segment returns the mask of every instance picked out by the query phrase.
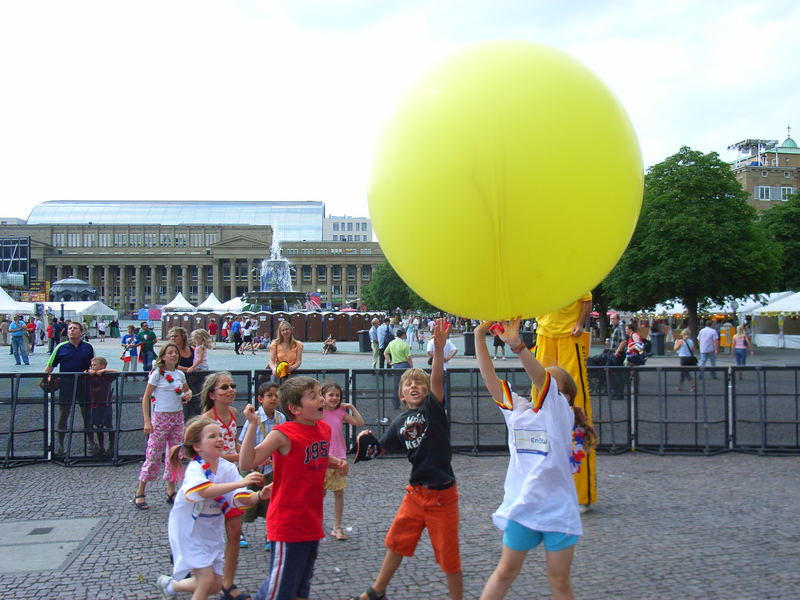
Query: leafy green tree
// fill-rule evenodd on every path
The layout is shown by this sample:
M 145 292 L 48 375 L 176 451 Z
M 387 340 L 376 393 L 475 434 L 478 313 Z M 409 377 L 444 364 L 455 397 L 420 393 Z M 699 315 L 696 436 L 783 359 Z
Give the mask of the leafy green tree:
M 683 146 L 678 153 L 651 167 L 646 174 L 642 211 L 630 245 L 602 285 L 609 295 L 610 304 L 621 309 L 633 310 L 648 307 L 673 298 L 680 298 L 689 313 L 690 326 L 694 334 L 698 333 L 697 314 L 698 304 L 709 300 L 721 302 L 728 298 L 774 290 L 779 269 L 779 250 L 758 225 L 756 211 L 746 203 L 747 196 L 728 165 L 713 152 L 705 154 Z
M 767 233 L 781 248 L 781 268 L 779 290 L 793 290 L 800 289 L 800 194 L 796 193 L 792 195 L 786 203 L 771 208 L 762 214 L 761 221 Z
M 424 300 L 405 283 L 395 271 L 389 262 L 385 262 L 373 271 L 371 282 L 362 288 L 362 298 L 368 309 L 373 310 L 385 309 L 392 310 L 396 308 L 421 310 L 427 312 L 435 312 L 439 310 Z

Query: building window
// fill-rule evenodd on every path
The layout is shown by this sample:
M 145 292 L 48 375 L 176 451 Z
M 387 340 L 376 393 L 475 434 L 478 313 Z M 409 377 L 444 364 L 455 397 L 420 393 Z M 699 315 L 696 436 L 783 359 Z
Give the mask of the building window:
M 328 267 L 320 265 L 316 267 L 317 271 L 317 278 L 318 282 L 326 282 L 327 278 L 327 268 Z
M 137 248 L 142 246 L 143 234 L 139 233 L 133 233 L 129 235 L 129 246 L 132 247 Z
M 196 265 L 192 265 L 190 266 L 189 267 L 189 272 L 190 278 L 193 282 L 197 282 L 199 277 L 199 267 Z
M 144 247 L 152 248 L 157 246 L 157 233 L 144 233 Z
M 755 186 L 755 196 L 758 200 L 765 201 L 770 201 L 770 190 L 769 186 Z
M 790 195 L 792 195 L 795 191 L 796 190 L 792 187 L 781 187 L 780 189 L 781 195 L 781 199 L 782 201 L 786 201 L 788 200 Z
M 338 222 L 334 222 L 333 225 L 333 231 L 339 232 L 339 224 Z
M 53 233 L 52 236 L 52 245 L 56 247 L 61 247 L 65 246 L 65 239 L 66 235 L 62 233 Z
M 297 282 L 297 270 L 295 266 L 291 266 L 290 269 L 290 276 L 292 284 L 296 284 Z
M 371 255 L 372 253 L 372 249 L 370 248 L 362 248 L 359 250 L 359 254 L 366 255 Z
M 189 286 L 189 291 L 190 297 L 191 297 L 196 300 L 198 299 L 198 286 L 194 285 L 193 286 Z
M 284 254 L 289 255 L 295 255 L 299 254 L 299 249 L 295 248 L 288 248 L 283 251 Z
M 347 280 L 350 281 L 355 281 L 356 279 L 356 266 L 354 265 L 348 265 L 347 268 Z
M 201 247 L 203 244 L 203 233 L 190 233 L 190 245 L 193 247 Z
M 67 233 L 67 247 L 80 247 L 81 235 L 77 233 Z
M 175 247 L 187 247 L 188 241 L 188 233 L 175 233 Z
M 224 281 L 230 281 L 231 273 L 231 268 L 230 261 L 223 261 L 222 268 L 222 277 Z
M 353 236 L 350 234 L 348 234 L 347 237 L 347 241 L 351 242 L 352 240 L 353 242 Z
M 355 297 L 356 293 L 356 285 L 350 283 L 347 287 L 347 293 L 348 297 Z
M 206 233 L 206 245 L 210 246 L 217 243 L 219 238 L 217 233 Z
M 371 265 L 363 265 L 362 268 L 361 275 L 362 281 L 366 281 L 364 282 L 370 281 L 371 277 L 371 273 L 372 267 Z
M 347 225 L 347 231 L 351 232 L 352 230 L 353 232 L 353 224 L 352 222 L 348 222 Z
M 161 233 L 160 236 L 160 247 L 171 247 L 172 245 L 172 236 L 168 233 Z
M 163 296 L 167 295 L 166 294 L 166 286 L 157 286 L 157 291 L 158 295 Z
M 316 247 L 315 254 L 319 255 L 323 255 L 328 254 L 328 249 L 324 248 L 317 248 Z
M 302 278 L 303 282 L 311 282 L 312 276 L 312 267 L 308 265 L 303 265 L 302 268 Z
M 341 266 L 339 265 L 336 265 L 332 266 L 332 281 L 341 281 Z
M 301 250 L 301 254 L 305 255 L 309 255 L 313 254 L 313 249 L 307 248 L 305 248 Z
M 763 177 L 767 177 L 768 175 L 768 171 L 766 170 L 762 170 L 761 172 L 761 176 Z
M 331 292 L 332 296 L 340 295 L 341 293 L 341 285 L 332 285 L 331 288 Z
M 114 233 L 114 247 L 127 247 L 127 235 L 124 233 Z
M 340 254 L 342 253 L 342 249 L 340 248 L 331 248 L 330 252 L 332 253 L 330 254 Z
M 791 176 L 790 172 L 786 171 L 784 171 L 783 176 L 785 178 L 790 178 Z
M 111 233 L 99 233 L 98 236 L 98 247 L 111 247 Z
M 92 247 L 96 247 L 97 243 L 96 233 L 84 233 L 84 247 L 90 248 Z

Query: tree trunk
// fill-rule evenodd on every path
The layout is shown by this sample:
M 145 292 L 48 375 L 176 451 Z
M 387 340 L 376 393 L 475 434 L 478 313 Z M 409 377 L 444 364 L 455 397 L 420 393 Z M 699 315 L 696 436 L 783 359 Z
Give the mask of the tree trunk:
M 696 342 L 699 328 L 697 309 L 697 294 L 693 292 L 691 293 L 687 293 L 682 300 L 688 312 L 689 323 L 689 327 L 691 331 L 691 336 Z

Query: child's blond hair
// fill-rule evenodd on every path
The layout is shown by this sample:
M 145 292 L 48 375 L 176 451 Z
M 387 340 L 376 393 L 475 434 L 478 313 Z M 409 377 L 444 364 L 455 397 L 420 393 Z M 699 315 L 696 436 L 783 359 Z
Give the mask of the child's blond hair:
M 213 341 L 209 333 L 204 329 L 200 328 L 192 331 L 191 336 L 191 340 L 195 346 L 204 346 L 208 349 L 211 349 L 213 346 Z
M 108 364 L 108 363 L 107 359 L 101 356 L 97 356 L 93 357 L 92 361 L 97 361 L 97 363 L 99 363 L 102 368 L 105 368 Z

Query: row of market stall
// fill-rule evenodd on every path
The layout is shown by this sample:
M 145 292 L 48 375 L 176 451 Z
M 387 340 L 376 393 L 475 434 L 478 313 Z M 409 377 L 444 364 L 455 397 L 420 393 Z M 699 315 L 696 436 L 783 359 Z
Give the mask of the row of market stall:
M 703 314 L 723 324 L 749 323 L 749 334 L 755 346 L 800 349 L 800 293 L 784 291 L 735 300 L 722 305 L 712 305 L 705 308 Z M 676 323 L 688 316 L 688 311 L 679 301 L 659 305 L 651 312 L 646 313 L 655 318 L 664 319 L 673 331 Z

